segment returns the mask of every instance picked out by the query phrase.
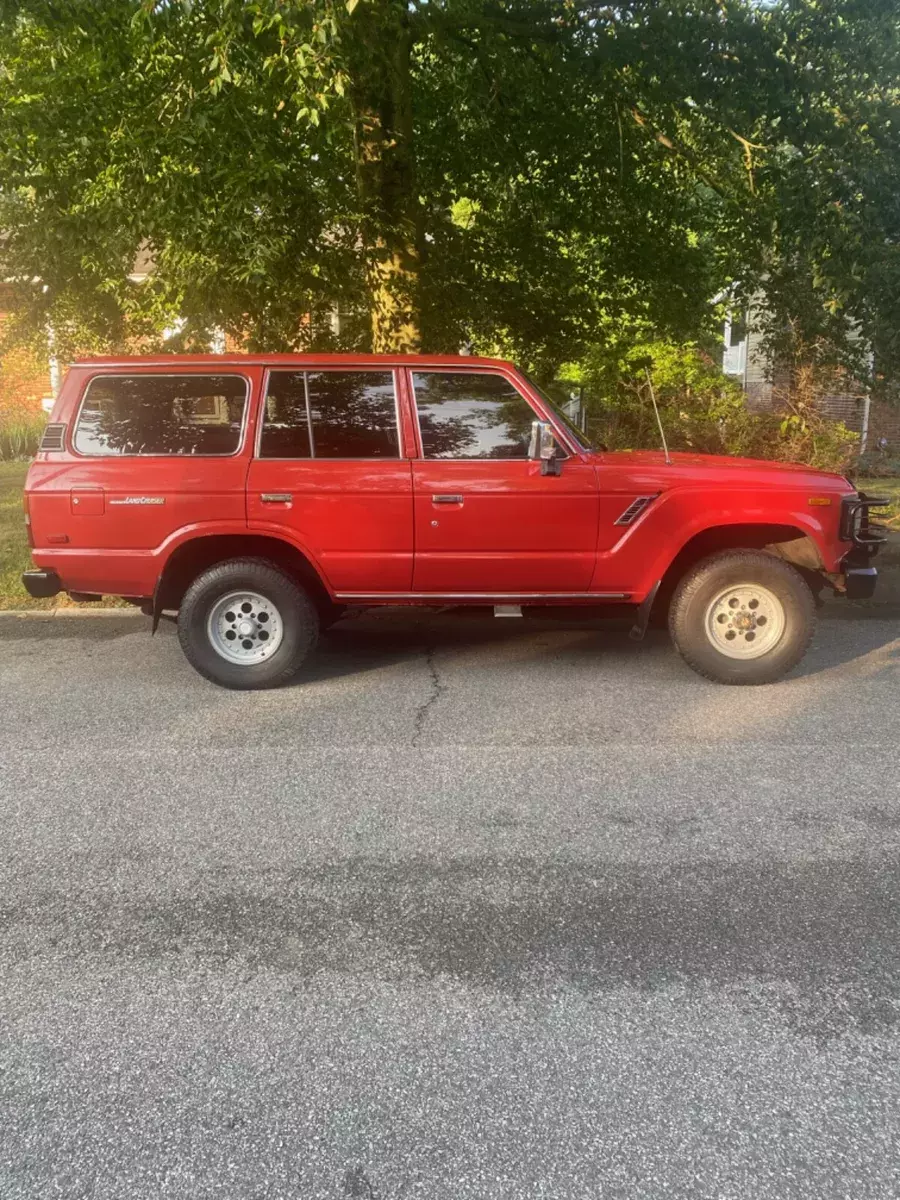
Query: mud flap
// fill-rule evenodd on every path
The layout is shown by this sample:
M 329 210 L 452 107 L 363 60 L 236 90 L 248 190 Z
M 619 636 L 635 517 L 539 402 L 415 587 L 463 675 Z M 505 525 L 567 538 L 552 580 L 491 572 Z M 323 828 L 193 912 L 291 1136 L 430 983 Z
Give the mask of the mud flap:
M 653 586 L 638 608 L 635 621 L 629 633 L 631 640 L 642 641 L 645 635 L 653 605 L 662 582 L 661 578 Z

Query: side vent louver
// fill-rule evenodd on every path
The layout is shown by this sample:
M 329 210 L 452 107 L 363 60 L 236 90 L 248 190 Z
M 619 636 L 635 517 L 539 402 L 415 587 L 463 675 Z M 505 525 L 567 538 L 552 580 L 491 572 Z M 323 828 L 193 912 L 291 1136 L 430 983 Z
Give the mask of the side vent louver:
M 644 511 L 649 504 L 655 499 L 658 494 L 641 496 L 634 499 L 619 517 L 614 524 L 618 526 L 626 526 L 632 524 Z
M 64 450 L 66 425 L 63 423 L 50 423 L 45 428 L 39 447 L 40 451 L 60 451 Z

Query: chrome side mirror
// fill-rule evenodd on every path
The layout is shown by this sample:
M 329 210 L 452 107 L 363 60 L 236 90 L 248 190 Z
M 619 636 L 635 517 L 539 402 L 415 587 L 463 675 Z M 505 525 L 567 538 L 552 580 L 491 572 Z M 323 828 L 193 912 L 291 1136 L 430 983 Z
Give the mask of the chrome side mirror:
M 552 426 L 549 422 L 541 421 L 533 421 L 529 447 L 529 459 L 541 461 L 541 474 L 560 475 L 561 463 L 557 455 L 557 445 Z

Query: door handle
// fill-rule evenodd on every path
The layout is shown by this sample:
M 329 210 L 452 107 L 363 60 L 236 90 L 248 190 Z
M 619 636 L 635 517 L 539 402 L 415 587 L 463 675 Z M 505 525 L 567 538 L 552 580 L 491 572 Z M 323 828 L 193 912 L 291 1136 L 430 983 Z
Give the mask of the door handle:
M 434 494 L 431 501 L 435 504 L 453 504 L 462 505 L 464 502 L 464 496 L 457 494 Z
M 293 497 L 291 493 L 262 493 L 260 498 L 262 503 L 270 504 L 281 503 L 286 504 L 291 503 Z

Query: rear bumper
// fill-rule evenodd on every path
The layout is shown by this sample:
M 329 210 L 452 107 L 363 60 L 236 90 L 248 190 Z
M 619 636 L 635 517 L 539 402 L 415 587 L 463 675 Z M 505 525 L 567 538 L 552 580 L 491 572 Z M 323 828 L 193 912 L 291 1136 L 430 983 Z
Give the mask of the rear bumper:
M 36 569 L 24 572 L 22 576 L 22 582 L 25 589 L 31 597 L 39 599 L 54 597 L 62 590 L 62 583 L 56 571 Z

